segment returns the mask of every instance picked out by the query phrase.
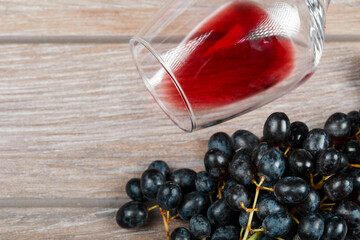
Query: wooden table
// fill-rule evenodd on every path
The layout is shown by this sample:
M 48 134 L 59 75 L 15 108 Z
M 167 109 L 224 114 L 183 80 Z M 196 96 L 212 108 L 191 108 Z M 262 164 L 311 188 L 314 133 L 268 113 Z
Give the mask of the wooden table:
M 285 111 L 292 121 L 299 120 L 307 122 L 310 128 L 321 127 L 328 116 L 337 111 L 347 112 L 360 107 L 360 0 L 333 0 L 328 12 L 327 25 L 327 39 L 322 60 L 317 72 L 308 82 L 286 96 L 262 108 L 218 126 L 186 135 L 172 124 L 154 103 L 144 87 L 132 62 L 127 41 L 162 4 L 165 0 L 54 0 L 50 1 L 22 0 L 0 1 L 0 47 L 1 51 L 0 66 L 1 71 L 0 92 L 0 208 L 0 239 L 164 239 L 160 217 L 154 213 L 150 222 L 139 230 L 123 230 L 116 225 L 114 217 L 118 208 L 128 200 L 124 190 L 127 179 L 140 175 L 152 160 L 163 159 L 173 168 L 189 167 L 199 171 L 203 169 L 203 159 L 208 137 L 216 131 L 224 131 L 230 134 L 240 128 L 247 129 L 260 136 L 264 120 L 273 111 Z M 171 228 L 184 224 L 177 220 Z

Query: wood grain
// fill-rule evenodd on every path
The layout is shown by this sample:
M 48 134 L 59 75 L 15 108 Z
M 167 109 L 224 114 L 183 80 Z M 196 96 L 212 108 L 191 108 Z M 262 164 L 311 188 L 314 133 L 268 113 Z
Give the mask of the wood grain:
M 0 239 L 21 239 L 25 240 L 42 239 L 110 239 L 137 240 L 142 238 L 147 239 L 165 239 L 165 234 L 159 213 L 150 213 L 148 223 L 139 229 L 131 230 L 122 229 L 117 226 L 115 219 L 116 209 L 100 208 L 51 208 L 23 209 L 0 209 Z M 170 226 L 171 230 L 179 226 L 186 226 L 186 223 L 179 220 L 174 220 Z
M 42 1 L 30 0 L 26 1 L 22 0 L 0 1 L 0 12 L 2 17 L 0 23 L 0 36 L 6 36 L 10 35 L 15 36 L 33 35 L 40 36 L 87 35 L 93 36 L 104 35 L 134 35 L 148 19 L 164 4 L 165 0 L 89 0 L 76 1 L 66 0 Z M 360 31 L 360 0 L 332 0 L 327 15 L 327 27 L 326 32 L 331 35 L 336 34 L 358 35 Z
M 158 213 L 152 211 L 149 223 L 141 229 L 131 230 L 119 229 L 114 218 L 117 208 L 128 200 L 124 191 L 126 181 L 133 177 L 139 177 L 152 160 L 165 159 L 172 169 L 188 167 L 199 171 L 203 169 L 203 156 L 205 152 L 208 138 L 213 132 L 224 131 L 230 134 L 239 128 L 248 129 L 260 137 L 266 116 L 275 111 L 285 111 L 292 121 L 299 120 L 306 122 L 310 128 L 321 127 L 328 116 L 337 111 L 346 112 L 360 108 L 360 0 L 332 0 L 327 15 L 327 32 L 329 41 L 325 45 L 324 56 L 317 72 L 309 81 L 284 97 L 264 107 L 220 125 L 190 134 L 185 134 L 172 124 L 155 104 L 146 90 L 135 69 L 126 42 L 166 0 L 83 0 L 79 1 L 61 0 L 44 1 L 26 0 L 0 1 L 0 52 L 0 118 L 0 239 L 164 239 L 163 227 Z M 171 228 L 187 224 L 176 220 Z M 26 44 L 3 44 L 15 42 Z
M 50 207 L 56 207 L 58 199 L 70 199 L 76 206 L 79 201 L 86 205 L 87 199 L 104 199 L 104 204 L 98 207 L 112 206 L 114 202 L 121 204 L 127 199 L 124 192 L 126 181 L 132 177 L 138 177 L 152 160 L 161 159 L 167 160 L 172 168 L 189 167 L 199 170 L 203 169 L 202 159 L 206 149 L 206 141 L 211 134 L 217 131 L 224 131 L 230 134 L 240 128 L 248 129 L 260 137 L 265 119 L 272 111 L 285 111 L 292 121 L 299 120 L 307 122 L 310 128 L 321 127 L 328 116 L 337 111 L 349 111 L 360 107 L 360 45 L 356 43 L 326 43 L 323 59 L 315 76 L 296 90 L 284 97 L 262 108 L 218 126 L 190 134 L 185 134 L 172 124 L 155 104 L 145 89 L 134 67 L 126 44 L 120 45 L 113 44 L 105 45 L 90 44 L 68 45 L 47 44 L 35 45 L 0 45 L 3 56 L 0 60 L 1 79 L 0 84 L 0 110 L 1 114 L 0 129 L 0 177 L 0 205 L 6 207 L 24 199 L 44 199 L 50 202 Z

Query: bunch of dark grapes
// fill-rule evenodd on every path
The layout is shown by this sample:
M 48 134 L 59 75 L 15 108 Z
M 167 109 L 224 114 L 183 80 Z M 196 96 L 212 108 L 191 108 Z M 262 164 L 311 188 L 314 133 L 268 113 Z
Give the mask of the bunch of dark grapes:
M 226 133 L 218 132 L 211 136 L 208 143 L 208 150 L 204 157 L 205 170 L 197 173 L 190 169 L 180 169 L 172 172 L 164 161 L 154 161 L 139 179 L 130 179 L 126 187 L 127 194 L 133 200 L 120 208 L 116 216 L 116 221 L 121 227 L 128 228 L 138 227 L 144 224 L 148 217 L 148 211 L 159 209 L 163 218 L 167 239 L 176 240 L 198 239 L 225 240 L 249 239 L 269 240 L 274 239 L 283 240 L 360 240 L 360 112 L 353 111 L 347 114 L 336 113 L 329 117 L 323 129 L 315 128 L 310 131 L 304 122 L 290 122 L 286 114 L 278 112 L 270 115 L 265 123 L 261 140 L 249 131 L 239 129 L 230 137 Z M 168 224 L 175 218 L 179 218 L 190 223 L 187 228 L 181 227 L 169 232 Z M 155 200 L 155 206 L 147 207 L 144 202 Z

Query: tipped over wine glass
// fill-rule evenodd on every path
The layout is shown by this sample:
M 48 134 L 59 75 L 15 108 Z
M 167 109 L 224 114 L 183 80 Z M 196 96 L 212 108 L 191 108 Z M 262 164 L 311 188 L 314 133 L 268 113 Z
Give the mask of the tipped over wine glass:
M 298 86 L 312 76 L 319 63 L 322 54 L 324 38 L 325 12 L 331 0 L 260 0 L 256 1 L 202 0 L 169 0 L 143 27 L 130 41 L 132 55 L 137 68 L 148 89 L 157 103 L 172 121 L 183 130 L 188 132 L 212 126 L 248 112 L 275 100 Z

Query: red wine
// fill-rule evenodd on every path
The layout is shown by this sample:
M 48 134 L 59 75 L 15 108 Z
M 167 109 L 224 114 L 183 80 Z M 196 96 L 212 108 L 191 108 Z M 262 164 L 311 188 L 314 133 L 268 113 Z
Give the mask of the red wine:
M 259 31 L 268 31 L 274 28 L 266 11 L 252 3 L 235 1 L 219 10 L 207 19 L 194 30 L 183 44 L 178 47 L 182 51 L 174 51 L 169 66 L 168 65 L 194 110 L 205 109 L 224 106 L 247 98 L 268 89 L 286 78 L 292 71 L 294 64 L 294 46 L 290 39 L 280 36 L 268 34 L 259 37 Z M 183 104 L 175 87 L 165 86 L 171 83 L 170 78 L 167 74 L 162 81 L 167 100 L 176 107 Z M 168 56 L 166 60 L 169 62 Z

